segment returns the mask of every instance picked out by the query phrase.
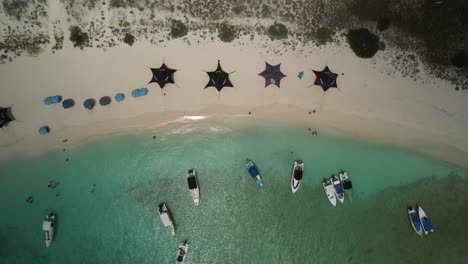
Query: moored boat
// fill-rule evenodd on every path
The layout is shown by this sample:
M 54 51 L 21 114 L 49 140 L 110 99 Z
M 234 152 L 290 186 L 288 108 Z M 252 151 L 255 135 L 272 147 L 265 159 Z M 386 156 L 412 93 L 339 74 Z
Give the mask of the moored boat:
M 432 223 L 422 208 L 419 205 L 418 212 L 421 224 L 421 226 L 425 234 L 427 235 L 434 232 Z
M 334 175 L 335 176 L 332 176 L 330 180 L 333 182 L 334 190 L 335 190 L 335 194 L 338 200 L 342 203 L 344 202 L 344 192 L 343 187 L 338 177 Z
M 325 180 L 322 182 L 323 187 L 328 198 L 330 202 L 333 206 L 336 206 L 336 202 L 335 191 L 334 186 L 331 180 L 327 179 L 323 179 Z
M 415 210 L 411 207 L 407 207 L 409 208 L 407 209 L 410 222 L 414 230 L 418 235 L 422 235 L 423 233 L 422 227 L 421 226 L 421 222 L 419 217 Z
M 177 252 L 176 260 L 176 264 L 179 264 L 184 263 L 186 256 L 188 252 L 188 244 L 187 240 L 184 240 L 179 246 Z
M 303 176 L 304 164 L 303 162 L 299 160 L 295 160 L 293 164 L 293 168 L 291 178 L 291 188 L 293 193 L 297 192 L 301 184 Z
M 199 204 L 200 197 L 199 194 L 198 182 L 195 169 L 189 169 L 187 175 L 187 179 L 188 185 L 191 195 L 193 201 L 196 206 L 200 205 Z
M 165 203 L 161 203 L 158 207 L 158 212 L 161 220 L 163 224 L 168 230 L 172 236 L 175 236 L 175 229 L 173 221 L 170 213 Z
M 54 232 L 55 232 L 56 220 L 54 213 L 49 213 L 45 218 L 43 222 L 43 229 L 45 237 L 45 242 L 47 249 L 53 240 Z
M 247 170 L 252 178 L 258 185 L 262 187 L 263 186 L 263 182 L 261 177 L 255 165 L 252 160 L 247 159 L 245 165 Z
M 352 189 L 352 183 L 349 177 L 347 172 L 346 171 L 342 171 L 339 173 L 339 177 L 344 189 L 346 190 L 348 189 Z

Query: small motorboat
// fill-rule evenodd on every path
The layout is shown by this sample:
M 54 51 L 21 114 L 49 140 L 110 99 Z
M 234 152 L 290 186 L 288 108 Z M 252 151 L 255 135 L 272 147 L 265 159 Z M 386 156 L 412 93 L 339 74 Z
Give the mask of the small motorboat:
M 425 234 L 427 235 L 434 232 L 432 223 L 422 208 L 419 205 L 418 212 L 420 220 L 421 226 Z
M 49 213 L 45 218 L 43 222 L 43 229 L 45 237 L 45 242 L 47 249 L 51 243 L 53 239 L 56 223 L 56 219 L 54 214 L 53 213 Z
M 255 165 L 251 160 L 247 159 L 245 164 L 246 168 L 250 175 L 258 185 L 262 187 L 263 185 L 262 179 Z
M 299 160 L 295 160 L 293 166 L 293 168 L 291 178 L 291 188 L 293 193 L 297 192 L 301 184 L 302 178 L 303 176 L 304 164 L 303 162 Z
M 175 229 L 171 214 L 170 213 L 165 203 L 161 203 L 158 207 L 158 212 L 161 220 L 163 224 L 169 231 L 172 236 L 175 236 Z
M 339 173 L 339 177 L 344 189 L 352 189 L 352 183 L 349 177 L 347 172 L 346 171 L 342 171 Z
M 423 233 L 422 227 L 421 226 L 421 222 L 419 217 L 415 210 L 411 207 L 407 207 L 409 208 L 407 209 L 410 222 L 414 230 L 418 235 L 422 235 Z
M 335 176 L 332 176 L 330 180 L 334 183 L 333 184 L 335 190 L 335 194 L 339 201 L 342 203 L 344 202 L 344 192 L 343 187 L 338 177 L 334 175 Z
M 188 244 L 187 240 L 184 240 L 179 246 L 177 252 L 176 260 L 176 264 L 184 263 L 186 256 L 188 252 Z
M 331 180 L 324 179 L 323 183 L 322 184 L 326 194 L 330 202 L 333 206 L 336 206 L 336 202 L 335 191 L 334 186 Z
M 197 207 L 199 204 L 199 191 L 197 178 L 195 169 L 189 169 L 187 174 L 187 178 L 188 186 L 194 203 Z

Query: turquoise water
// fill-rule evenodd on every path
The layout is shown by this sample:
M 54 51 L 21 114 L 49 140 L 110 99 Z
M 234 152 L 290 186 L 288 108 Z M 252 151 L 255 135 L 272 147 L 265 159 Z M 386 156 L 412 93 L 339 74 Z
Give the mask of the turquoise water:
M 156 140 L 150 135 L 127 135 L 95 140 L 72 149 L 52 151 L 39 157 L 17 158 L 1 162 L 0 197 L 2 216 L 0 220 L 0 263 L 174 263 L 176 249 L 181 240 L 189 239 L 190 247 L 186 263 L 462 263 L 468 257 L 465 240 L 468 228 L 464 223 L 468 216 L 468 171 L 454 165 L 394 147 L 341 136 L 328 135 L 320 131 L 316 137 L 305 127 L 266 123 L 245 125 L 212 122 L 179 126 L 158 134 Z M 321 188 L 321 179 L 346 168 L 354 184 L 353 203 L 347 201 L 333 209 Z M 406 206 L 421 204 L 432 219 L 436 229 L 433 236 L 420 238 L 411 230 L 406 215 Z M 55 240 L 49 249 L 45 248 L 41 227 L 44 215 L 52 210 L 58 214 L 58 228 Z M 187 188 L 186 170 L 191 167 L 197 168 L 201 194 L 200 207 L 194 207 Z M 162 226 L 156 212 L 157 204 L 166 202 L 175 219 L 176 237 L 171 237 Z M 293 195 L 290 188 L 290 172 L 294 158 L 305 161 L 304 179 L 300 190 Z M 264 188 L 258 187 L 245 171 L 244 162 L 247 157 L 254 160 L 263 176 Z M 60 183 L 54 190 L 47 187 L 50 179 Z M 31 204 L 25 201 L 30 194 L 35 201 Z

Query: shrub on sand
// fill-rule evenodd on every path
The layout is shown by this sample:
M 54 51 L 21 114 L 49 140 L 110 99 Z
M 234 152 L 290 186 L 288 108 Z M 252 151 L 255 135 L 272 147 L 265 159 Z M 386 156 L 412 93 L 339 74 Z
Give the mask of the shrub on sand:
M 229 42 L 233 41 L 236 37 L 237 33 L 235 27 L 225 22 L 221 24 L 220 24 L 218 28 L 218 36 L 222 42 Z
M 82 29 L 78 26 L 72 26 L 69 28 L 70 32 L 70 41 L 72 41 L 74 45 L 74 47 L 78 47 L 82 48 L 88 44 L 89 38 L 88 34 L 87 33 L 82 31 Z
M 379 49 L 379 37 L 371 32 L 365 28 L 359 28 L 357 29 L 349 29 L 347 36 L 347 40 L 351 48 L 358 57 L 365 58 L 370 58 L 374 56 Z
M 174 38 L 179 38 L 184 36 L 187 35 L 188 31 L 188 29 L 182 21 L 178 20 L 173 20 L 172 23 L 170 35 Z
M 269 35 L 271 39 L 282 39 L 287 38 L 288 34 L 288 30 L 284 24 L 279 23 L 275 23 L 269 27 L 268 31 L 268 35 Z

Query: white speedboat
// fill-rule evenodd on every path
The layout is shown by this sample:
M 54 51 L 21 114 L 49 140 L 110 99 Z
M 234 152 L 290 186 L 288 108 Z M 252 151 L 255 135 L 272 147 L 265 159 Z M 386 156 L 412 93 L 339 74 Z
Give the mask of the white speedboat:
M 303 176 L 304 164 L 302 161 L 296 160 L 294 163 L 291 178 L 291 188 L 293 193 L 297 192 L 301 184 L 302 178 Z
M 187 178 L 188 186 L 194 203 L 197 207 L 199 204 L 199 198 L 200 200 L 199 193 L 198 182 L 197 180 L 196 173 L 195 169 L 189 169 L 187 174 Z
M 338 200 L 342 203 L 344 202 L 344 192 L 343 187 L 338 177 L 336 176 L 332 176 L 330 180 L 332 181 L 334 186 L 335 192 L 335 194 Z
M 163 224 L 169 231 L 172 236 L 175 236 L 175 229 L 173 221 L 170 213 L 165 203 L 161 203 L 158 207 L 158 212 L 161 220 Z
M 179 245 L 176 258 L 176 264 L 179 264 L 184 263 L 186 256 L 188 252 L 188 244 L 187 240 L 185 240 Z
M 419 205 L 418 211 L 421 224 L 421 226 L 425 234 L 427 235 L 434 232 L 432 223 L 422 208 Z
M 414 230 L 417 234 L 421 236 L 423 233 L 422 227 L 421 226 L 421 222 L 419 217 L 415 210 L 411 207 L 408 207 L 408 214 L 410 222 Z
M 323 183 L 322 184 L 326 194 L 330 202 L 333 206 L 336 206 L 336 202 L 335 191 L 334 186 L 331 180 L 324 179 Z
M 55 216 L 53 213 L 49 213 L 45 218 L 43 222 L 43 229 L 45 237 L 45 243 L 47 248 L 48 248 L 53 239 L 55 228 L 56 222 Z

